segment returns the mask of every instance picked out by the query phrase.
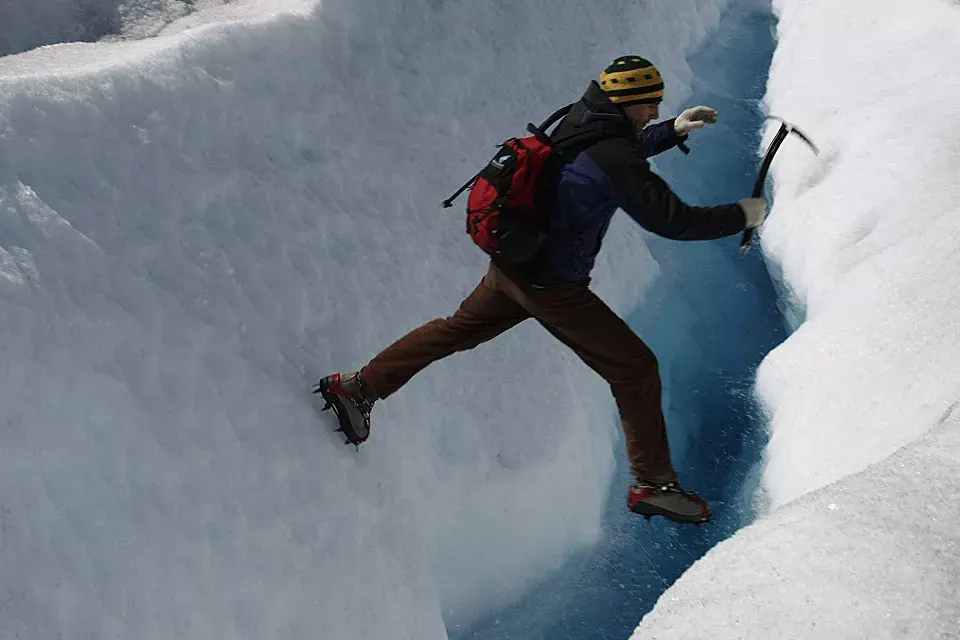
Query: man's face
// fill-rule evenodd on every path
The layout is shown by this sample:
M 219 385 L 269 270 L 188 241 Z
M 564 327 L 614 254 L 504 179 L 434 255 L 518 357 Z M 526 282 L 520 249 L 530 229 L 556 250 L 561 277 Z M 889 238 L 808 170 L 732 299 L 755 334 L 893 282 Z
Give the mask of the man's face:
M 646 103 L 627 106 L 624 110 L 634 129 L 638 133 L 650 122 L 659 117 L 659 110 L 660 102 L 656 103 Z

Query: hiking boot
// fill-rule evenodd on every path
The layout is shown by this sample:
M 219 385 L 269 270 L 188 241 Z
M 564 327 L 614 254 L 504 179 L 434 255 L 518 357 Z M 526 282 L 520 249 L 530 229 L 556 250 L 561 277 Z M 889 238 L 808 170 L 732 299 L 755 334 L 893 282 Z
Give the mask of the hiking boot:
M 661 483 L 656 483 L 639 480 L 630 487 L 628 495 L 628 506 L 633 512 L 644 516 L 648 519 L 655 515 L 660 515 L 675 522 L 697 524 L 709 521 L 710 517 L 710 511 L 709 504 L 695 493 L 685 492 L 676 481 Z
M 336 373 L 321 379 L 313 388 L 313 393 L 320 393 L 326 401 L 323 411 L 332 408 L 340 424 L 338 431 L 344 432 L 348 444 L 358 446 L 367 440 L 370 430 L 370 414 L 377 398 L 369 388 L 365 386 L 359 371 L 345 374 Z

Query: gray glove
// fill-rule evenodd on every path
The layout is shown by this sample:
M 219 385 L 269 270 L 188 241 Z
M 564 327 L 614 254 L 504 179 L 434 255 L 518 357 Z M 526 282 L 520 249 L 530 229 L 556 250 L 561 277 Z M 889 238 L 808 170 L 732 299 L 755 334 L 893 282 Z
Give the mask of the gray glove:
M 751 198 L 740 199 L 739 204 L 745 215 L 746 221 L 746 228 L 755 228 L 762 225 L 767 215 L 767 202 L 762 198 Z

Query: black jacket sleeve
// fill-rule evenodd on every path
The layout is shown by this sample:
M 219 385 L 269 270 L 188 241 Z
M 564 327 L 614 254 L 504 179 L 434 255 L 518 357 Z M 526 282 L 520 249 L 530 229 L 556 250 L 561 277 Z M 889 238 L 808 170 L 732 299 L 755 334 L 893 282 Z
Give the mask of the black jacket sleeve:
M 665 181 L 652 172 L 644 156 L 644 151 L 640 144 L 622 138 L 600 142 L 587 152 L 609 179 L 620 207 L 646 230 L 669 239 L 680 240 L 709 240 L 737 234 L 745 228 L 746 221 L 744 212 L 737 203 L 710 207 L 689 207 L 675 195 Z
M 688 136 L 681 137 L 677 135 L 674 129 L 675 118 L 666 121 L 645 127 L 642 131 L 640 137 L 640 141 L 644 157 L 648 158 L 657 155 L 674 147 L 680 144 L 686 140 Z

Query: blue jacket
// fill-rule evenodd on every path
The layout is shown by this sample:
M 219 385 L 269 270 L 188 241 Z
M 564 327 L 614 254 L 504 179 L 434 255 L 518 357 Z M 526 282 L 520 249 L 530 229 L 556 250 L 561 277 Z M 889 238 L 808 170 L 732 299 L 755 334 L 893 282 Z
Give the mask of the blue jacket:
M 708 207 L 691 207 L 683 203 L 662 179 L 651 171 L 647 158 L 672 148 L 684 141 L 674 133 L 672 120 L 649 126 L 637 138 L 621 109 L 609 101 L 597 83 L 593 82 L 581 99 L 550 136 L 556 140 L 575 133 L 581 128 L 601 120 L 609 122 L 611 127 L 622 127 L 621 135 L 604 139 L 581 151 L 562 167 L 549 188 L 544 192 L 547 232 L 536 259 L 535 271 L 544 271 L 561 280 L 573 282 L 588 280 L 613 215 L 619 207 L 647 230 L 667 238 L 679 240 L 702 240 L 720 238 L 738 233 L 745 228 L 745 215 L 737 204 Z

